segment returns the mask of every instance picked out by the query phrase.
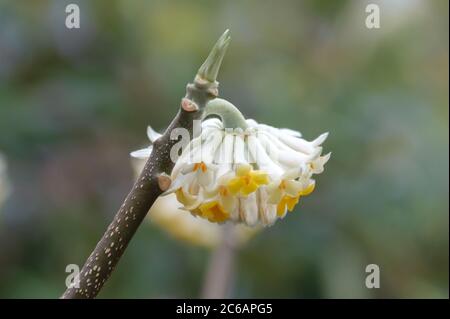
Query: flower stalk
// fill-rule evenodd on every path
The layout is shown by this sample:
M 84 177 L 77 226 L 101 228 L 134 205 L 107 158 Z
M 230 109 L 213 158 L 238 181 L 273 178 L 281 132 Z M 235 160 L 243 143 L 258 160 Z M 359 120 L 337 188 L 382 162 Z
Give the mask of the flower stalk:
M 244 117 L 242 114 L 233 104 L 226 100 L 220 98 L 216 98 L 211 101 L 207 104 L 203 113 L 203 119 L 210 115 L 214 115 L 219 116 L 221 120 L 225 129 L 231 129 L 240 128 L 245 130 L 248 126 Z
M 230 297 L 235 278 L 235 262 L 237 250 L 238 249 L 236 239 L 236 229 L 234 224 L 225 224 L 222 229 L 222 236 L 220 244 L 212 252 L 205 276 L 201 294 L 201 298 L 208 299 L 222 299 Z
M 206 60 L 200 68 L 193 82 L 187 85 L 186 94 L 180 104 L 180 109 L 163 135 L 154 142 L 152 151 L 140 175 L 109 226 L 81 270 L 77 281 L 65 291 L 61 298 L 66 299 L 80 299 L 96 297 L 112 273 L 145 216 L 159 195 L 169 187 L 171 182 L 169 175 L 174 165 L 170 156 L 170 149 L 179 141 L 170 138 L 170 134 L 174 129 L 181 128 L 187 129 L 192 137 L 193 121 L 201 119 L 204 110 L 208 102 L 218 97 L 218 87 L 217 76 L 224 56 L 230 41 L 228 29 L 219 39 Z

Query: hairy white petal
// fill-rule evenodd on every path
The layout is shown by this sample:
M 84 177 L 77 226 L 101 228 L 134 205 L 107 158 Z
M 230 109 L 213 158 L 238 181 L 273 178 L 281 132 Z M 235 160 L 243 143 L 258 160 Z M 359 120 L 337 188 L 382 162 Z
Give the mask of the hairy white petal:
M 292 168 L 298 166 L 298 163 L 307 161 L 308 157 L 303 154 L 295 152 L 280 151 L 279 154 L 279 162 L 285 166 Z
M 223 136 L 223 134 L 219 134 L 215 133 L 216 134 L 209 135 L 212 137 L 203 143 L 201 151 L 202 152 L 201 161 L 205 163 L 213 163 L 214 158 L 216 152 L 220 146 L 222 142 Z
M 219 178 L 230 172 L 232 168 L 234 148 L 234 135 L 226 134 L 215 156 L 214 163 L 218 165 L 219 167 L 217 174 Z
M 270 184 L 275 186 L 274 188 L 273 186 L 268 189 L 269 195 L 267 199 L 267 202 L 271 204 L 277 204 L 281 199 L 283 195 L 283 194 L 282 190 L 277 186 L 280 184 L 273 185 L 275 184 Z
M 151 126 L 148 126 L 147 129 L 147 135 L 150 141 L 153 143 L 156 142 L 154 141 L 163 135 L 159 133 L 154 130 L 153 129 Z
M 317 146 L 321 145 L 327 138 L 329 134 L 330 133 L 326 132 L 322 134 L 310 143 L 313 144 L 311 145 Z
M 180 174 L 185 174 L 192 173 L 195 166 L 195 163 L 190 163 L 188 164 L 182 166 L 184 167 L 182 167 L 180 172 L 182 173 Z
M 261 145 L 264 149 L 267 154 L 274 163 L 278 163 L 279 159 L 279 148 L 269 137 L 264 134 L 259 134 L 257 138 L 260 141 Z M 253 142 L 251 138 L 248 140 Z
M 226 211 L 231 212 L 235 210 L 238 205 L 238 200 L 236 197 L 232 196 L 229 196 L 221 198 L 221 202 L 223 206 Z
M 248 159 L 245 154 L 245 149 L 244 140 L 243 136 L 237 135 L 236 137 L 235 135 L 234 148 L 234 158 L 233 160 L 235 164 L 244 164 L 248 163 Z
M 287 195 L 294 197 L 299 193 L 302 188 L 302 183 L 298 181 L 293 180 L 289 180 L 285 182 L 286 186 L 286 191 L 285 189 Z
M 258 139 L 254 138 L 253 139 L 254 147 L 250 148 L 250 152 L 253 152 L 252 155 L 256 160 L 256 163 L 258 167 L 258 169 L 266 171 L 269 175 L 274 177 L 282 175 L 283 171 L 267 154 L 262 146 L 260 141 Z
M 290 169 L 286 170 L 282 177 L 284 179 L 295 179 L 299 177 L 304 169 L 305 168 L 301 165 L 298 165 L 297 167 Z
M 223 125 L 221 121 L 217 118 L 212 117 L 207 119 L 202 122 L 202 129 L 210 128 L 219 130 L 222 129 L 223 129 Z
M 191 210 L 195 209 L 205 200 L 201 191 L 197 196 L 192 196 L 192 201 L 189 205 L 185 205 L 184 208 L 187 210 Z
M 244 216 L 244 220 L 247 225 L 252 226 L 256 225 L 256 224 L 258 220 L 258 207 L 256 193 L 251 193 L 251 194 L 246 197 L 247 198 L 242 198 L 240 199 L 241 205 L 241 209 L 242 211 L 241 216 Z
M 317 159 L 312 162 L 312 172 L 315 174 L 319 174 L 323 172 L 324 168 L 324 166 L 328 161 L 331 155 L 331 153 L 329 153 L 325 155 L 317 158 Z
M 197 177 L 199 185 L 204 186 L 202 187 L 207 187 L 213 183 L 214 179 L 214 173 L 211 169 L 207 169 L 207 171 L 206 172 L 202 172 L 200 169 L 198 172 L 198 177 Z
M 280 140 L 287 145 L 295 150 L 306 154 L 310 154 L 314 152 L 314 145 L 301 138 L 294 137 L 286 134 L 281 134 L 280 136 Z
M 258 124 L 254 119 L 246 119 L 246 121 L 247 125 L 251 128 L 255 128 L 259 125 Z
M 276 205 L 270 204 L 268 202 L 268 195 L 266 189 L 267 188 L 262 188 L 258 190 L 259 210 L 259 215 L 263 224 L 263 225 L 268 226 L 272 225 L 276 220 L 277 219 L 276 212 Z
M 277 217 L 276 205 L 267 205 L 266 212 L 267 225 L 271 225 L 276 221 Z
M 291 129 L 286 128 L 282 128 L 278 130 L 283 134 L 283 133 L 286 134 L 296 137 L 300 137 L 299 138 L 303 135 L 299 132 Z
M 135 158 L 144 159 L 148 158 L 150 155 L 152 151 L 153 147 L 151 146 L 147 147 L 149 148 L 142 149 L 135 151 L 131 152 L 130 155 Z
M 240 222 L 240 208 L 241 204 L 239 198 L 236 198 L 236 204 L 234 208 L 230 213 L 230 219 L 234 222 Z

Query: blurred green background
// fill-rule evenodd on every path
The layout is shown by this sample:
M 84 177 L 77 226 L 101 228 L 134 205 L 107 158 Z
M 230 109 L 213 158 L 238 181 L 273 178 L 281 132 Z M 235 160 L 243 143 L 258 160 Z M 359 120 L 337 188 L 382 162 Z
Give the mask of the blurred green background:
M 162 131 L 174 115 L 186 88 L 216 39 L 228 27 L 233 38 L 219 75 L 220 95 L 238 105 L 246 116 L 277 127 L 299 129 L 308 140 L 327 130 L 331 133 L 323 149 L 334 153 L 323 174 L 317 177 L 317 190 L 284 219 L 259 234 L 239 251 L 233 297 L 354 298 L 448 298 L 449 236 L 448 46 L 448 1 L 369 1 L 380 5 L 381 29 L 367 29 L 365 25 L 367 1 L 120 1 L 26 1 L 0 0 L 0 150 L 7 162 L 10 193 L 0 209 L 0 298 L 56 298 L 65 290 L 66 264 L 82 264 L 105 229 L 134 181 L 128 153 L 147 144 L 145 131 L 148 124 Z M 144 222 L 100 297 L 198 297 L 210 251 L 175 240 L 153 224 Z M 65 29 L 65 5 L 76 2 L 81 8 L 81 29 Z M 381 289 L 365 288 L 366 264 L 377 263 L 381 270 Z

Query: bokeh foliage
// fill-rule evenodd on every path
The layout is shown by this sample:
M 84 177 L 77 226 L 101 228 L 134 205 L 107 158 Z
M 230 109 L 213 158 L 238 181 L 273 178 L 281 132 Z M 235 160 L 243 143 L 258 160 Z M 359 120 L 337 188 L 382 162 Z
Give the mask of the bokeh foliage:
M 25 1 L 0 0 L 0 150 L 8 160 L 12 194 L 0 211 L 0 297 L 58 297 L 64 289 L 65 267 L 68 263 L 82 263 L 100 237 L 134 180 L 128 153 L 146 144 L 145 129 L 148 124 L 162 131 L 174 115 L 187 82 L 191 80 L 214 41 L 228 27 L 233 38 L 219 76 L 221 95 L 240 107 L 245 115 L 270 125 L 300 130 L 308 140 L 325 131 L 331 131 L 324 150 L 334 152 L 324 174 L 318 176 L 317 189 L 283 220 L 260 234 L 239 252 L 234 297 L 362 297 L 448 297 L 449 226 L 448 149 L 448 2 L 444 0 L 426 1 L 373 1 L 381 7 L 381 29 L 369 30 L 364 25 L 366 1 L 138 1 L 69 1 L 81 7 L 81 30 L 69 30 L 64 27 L 66 1 Z M 210 252 L 174 240 L 149 222 L 142 226 L 100 297 L 197 297 Z M 366 264 L 377 263 L 381 269 L 381 289 L 367 290 L 364 285 Z

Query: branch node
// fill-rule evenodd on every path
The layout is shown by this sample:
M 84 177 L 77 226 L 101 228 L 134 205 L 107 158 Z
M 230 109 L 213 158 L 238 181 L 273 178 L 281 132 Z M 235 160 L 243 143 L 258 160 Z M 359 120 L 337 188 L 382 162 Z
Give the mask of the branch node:
M 157 177 L 158 183 L 159 188 L 164 192 L 165 191 L 169 188 L 172 182 L 171 178 L 166 173 L 162 173 Z
M 181 101 L 181 105 L 182 109 L 186 111 L 187 112 L 194 112 L 199 110 L 199 108 L 197 104 L 193 101 L 189 99 L 185 98 L 184 97 Z
M 207 94 L 208 94 L 213 98 L 217 98 L 219 94 L 218 88 L 216 85 L 215 87 L 211 87 L 207 89 Z

